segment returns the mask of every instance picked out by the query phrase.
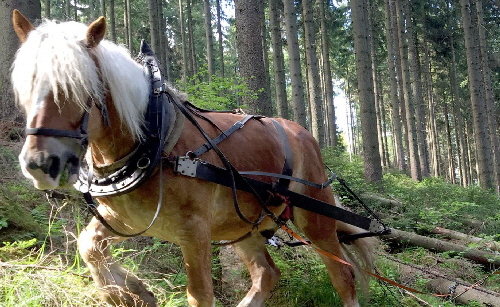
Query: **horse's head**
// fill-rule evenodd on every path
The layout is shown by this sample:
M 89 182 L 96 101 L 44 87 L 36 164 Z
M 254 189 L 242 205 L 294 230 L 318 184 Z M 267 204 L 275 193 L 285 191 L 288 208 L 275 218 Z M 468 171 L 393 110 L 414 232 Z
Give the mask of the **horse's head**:
M 23 173 L 28 178 L 33 180 L 35 187 L 42 189 L 53 189 L 73 183 L 77 178 L 81 158 L 86 150 L 87 142 L 87 129 L 89 114 L 95 100 L 102 100 L 103 91 L 95 61 L 91 55 L 91 50 L 97 46 L 104 37 L 106 26 L 105 19 L 102 17 L 92 23 L 86 30 L 72 32 L 62 29 L 56 33 L 52 29 L 36 28 L 20 13 L 16 9 L 13 14 L 13 23 L 14 29 L 23 44 L 16 55 L 12 71 L 12 80 L 17 100 L 26 112 L 27 121 L 26 140 L 19 158 Z M 58 43 L 75 46 L 60 50 L 54 49 Z M 80 57 L 79 64 L 72 63 L 72 58 Z M 77 28 L 84 25 L 73 23 L 71 27 Z M 86 69 L 90 65 L 95 69 Z

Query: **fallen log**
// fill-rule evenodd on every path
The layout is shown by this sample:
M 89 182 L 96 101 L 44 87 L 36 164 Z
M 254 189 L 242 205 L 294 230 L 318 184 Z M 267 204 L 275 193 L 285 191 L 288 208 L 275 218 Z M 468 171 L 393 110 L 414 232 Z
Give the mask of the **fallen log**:
M 448 229 L 440 227 L 436 227 L 430 231 L 433 233 L 441 235 L 446 238 L 451 239 L 463 241 L 465 243 L 477 243 L 490 249 L 491 250 L 500 252 L 500 242 L 490 241 L 485 240 L 485 239 L 473 236 L 463 233 Z
M 417 246 L 438 252 L 454 252 L 463 257 L 484 265 L 488 265 L 496 268 L 500 268 L 500 255 L 493 253 L 481 250 L 469 248 L 465 246 L 419 235 L 417 234 L 396 229 L 392 229 L 392 233 L 381 237 L 382 239 L 395 242 L 404 243 L 414 246 Z
M 381 197 L 380 195 L 373 193 L 365 192 L 367 193 L 363 193 L 359 196 L 363 199 L 368 200 L 379 203 L 382 205 L 387 206 L 391 208 L 397 208 L 402 207 L 402 203 L 398 201 Z
M 500 307 L 500 295 L 496 296 L 483 292 L 478 291 L 475 289 L 471 289 L 466 291 L 469 287 L 459 285 L 455 288 L 452 301 L 461 304 L 467 304 L 473 301 L 479 302 L 483 305 L 489 306 Z M 446 279 L 440 278 L 432 280 L 426 284 L 427 289 L 437 292 L 439 294 L 445 294 L 449 293 L 449 289 L 454 287 L 455 283 Z
M 461 304 L 467 304 L 476 301 L 486 306 L 500 307 L 500 294 L 480 287 L 475 287 L 469 290 L 470 286 L 463 284 L 457 284 L 453 281 L 442 277 L 438 277 L 439 273 L 427 270 L 421 270 L 398 262 L 402 274 L 405 274 L 410 276 L 414 276 L 418 273 L 426 278 L 432 279 L 426 283 L 426 288 L 429 292 L 429 294 L 449 294 L 451 289 L 453 289 L 452 297 L 454 302 Z

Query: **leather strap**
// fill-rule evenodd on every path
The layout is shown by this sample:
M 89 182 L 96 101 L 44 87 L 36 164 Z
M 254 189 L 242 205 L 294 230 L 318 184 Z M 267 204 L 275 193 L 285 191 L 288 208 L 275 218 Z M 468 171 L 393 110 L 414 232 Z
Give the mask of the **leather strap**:
M 211 140 L 211 143 L 207 142 L 201 146 L 201 147 L 196 150 L 189 153 L 190 158 L 196 158 L 207 152 L 211 149 L 213 148 L 211 144 L 212 143 L 216 145 L 227 138 L 230 135 L 236 131 L 244 127 L 245 123 L 252 118 L 254 118 L 254 115 L 246 115 L 242 120 L 238 121 L 235 123 L 228 129 L 215 138 Z

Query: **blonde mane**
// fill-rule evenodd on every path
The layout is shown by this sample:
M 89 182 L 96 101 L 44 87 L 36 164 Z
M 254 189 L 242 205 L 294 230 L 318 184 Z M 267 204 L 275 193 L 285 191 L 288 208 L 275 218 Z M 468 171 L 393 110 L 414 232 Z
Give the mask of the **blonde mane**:
M 87 99 L 92 96 L 96 102 L 102 103 L 106 89 L 110 93 L 122 123 L 129 129 L 135 139 L 142 139 L 143 114 L 147 105 L 150 85 L 142 67 L 133 60 L 126 49 L 104 39 L 97 47 L 90 49 L 86 47 L 85 40 L 87 26 L 76 22 L 63 22 L 45 21 L 42 25 L 31 31 L 26 42 L 18 49 L 12 68 L 12 82 L 17 102 L 27 108 L 33 108 L 32 104 L 39 103 L 51 90 L 54 95 L 55 102 L 60 104 L 59 97 L 70 98 L 81 108 L 88 109 Z

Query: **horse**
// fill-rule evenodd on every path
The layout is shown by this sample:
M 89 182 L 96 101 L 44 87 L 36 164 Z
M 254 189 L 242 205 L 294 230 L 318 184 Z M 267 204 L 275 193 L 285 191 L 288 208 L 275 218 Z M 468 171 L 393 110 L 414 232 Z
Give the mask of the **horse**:
M 36 28 L 16 9 L 13 13 L 13 25 L 21 44 L 12 66 L 12 83 L 17 103 L 26 112 L 26 127 L 37 132 L 27 134 L 19 159 L 23 174 L 40 190 L 49 190 L 68 187 L 78 180 L 80 169 L 84 161 L 93 168 L 96 175 L 109 173 L 122 164 L 148 135 L 144 127 L 146 109 L 151 90 L 150 77 L 125 48 L 105 39 L 106 21 L 102 16 L 87 26 L 83 23 L 44 21 Z M 160 163 L 136 189 L 122 194 L 97 196 L 99 218 L 93 217 L 77 239 L 79 252 L 99 289 L 102 300 L 112 305 L 129 306 L 156 306 L 156 299 L 140 279 L 128 272 L 110 256 L 110 245 L 128 239 L 115 233 L 129 234 L 143 231 L 142 235 L 159 238 L 179 245 L 183 255 L 187 278 L 187 299 L 190 306 L 215 306 L 211 271 L 212 241 L 228 240 L 250 273 L 251 287 L 238 306 L 264 306 L 281 273 L 266 250 L 264 232 L 278 229 L 273 217 L 286 213 L 288 219 L 318 248 L 345 260 L 344 247 L 339 241 L 338 233 L 356 233 L 356 227 L 310 211 L 287 204 L 285 198 L 266 207 L 267 215 L 253 193 L 179 174 L 166 164 Z M 285 133 L 293 159 L 293 176 L 313 182 L 325 182 L 326 176 L 318 143 L 306 129 L 289 120 L 254 117 L 217 146 L 235 169 L 273 173 L 281 173 L 286 155 L 282 139 L 273 121 L 279 123 Z M 196 126 L 200 126 L 212 139 L 242 119 L 245 115 L 233 113 L 205 112 L 193 121 L 185 120 L 187 116 L 176 109 L 177 115 L 170 124 L 177 136 L 160 153 L 165 161 L 181 156 L 204 144 L 206 140 Z M 340 263 L 320 252 L 333 285 L 345 306 L 359 306 L 353 267 Z M 288 190 L 323 201 L 333 206 L 339 205 L 330 187 L 318 188 L 291 181 Z M 372 242 L 367 238 L 357 240 L 352 244 L 368 264 L 372 258 Z M 225 167 L 217 152 L 210 150 L 203 154 L 203 160 L 220 167 Z M 169 85 L 166 90 L 173 99 L 183 104 L 187 103 L 187 96 Z M 262 181 L 275 184 L 278 178 L 254 175 Z M 88 137 L 81 137 L 86 131 L 81 131 L 84 122 L 88 128 Z M 150 224 L 157 211 L 155 222 Z M 235 209 L 235 197 L 239 205 Z

